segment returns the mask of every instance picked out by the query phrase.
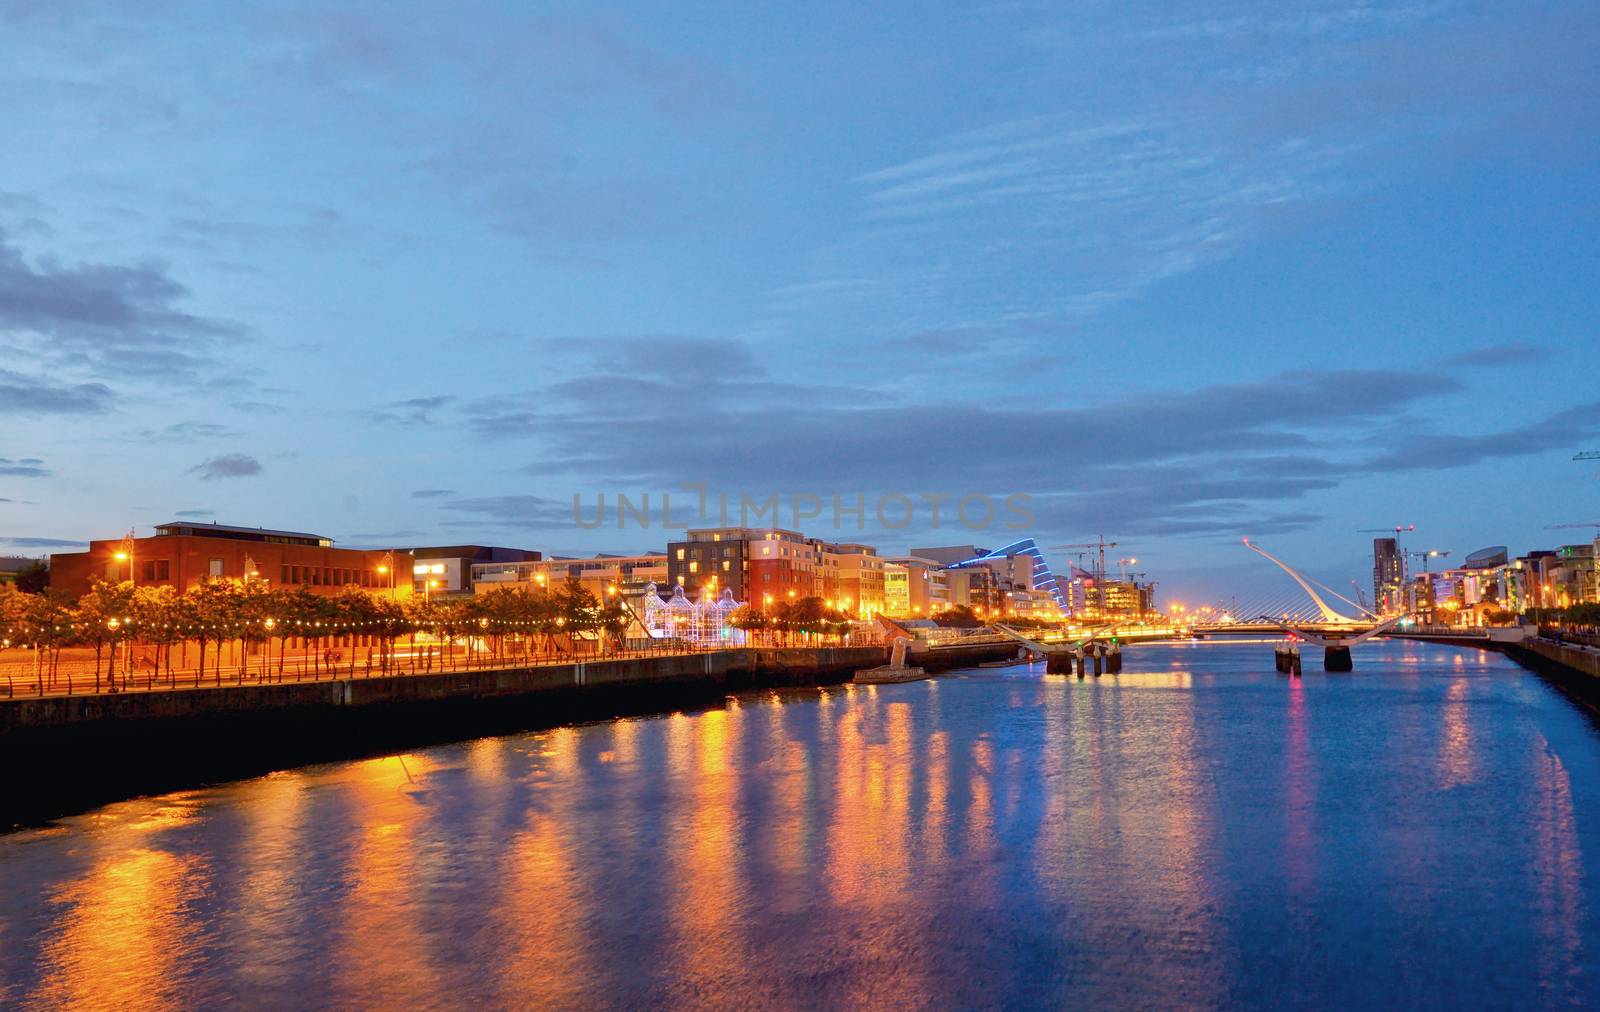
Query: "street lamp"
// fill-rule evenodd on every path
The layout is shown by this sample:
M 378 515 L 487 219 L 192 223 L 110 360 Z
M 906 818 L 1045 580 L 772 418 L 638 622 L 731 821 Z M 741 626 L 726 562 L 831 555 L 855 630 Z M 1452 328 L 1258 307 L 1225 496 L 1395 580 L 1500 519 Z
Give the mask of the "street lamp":
M 388 575 L 388 588 L 391 594 L 391 599 L 394 598 L 396 586 L 393 569 L 394 557 L 392 549 L 381 557 L 379 564 L 376 568 L 376 572 L 381 575 Z

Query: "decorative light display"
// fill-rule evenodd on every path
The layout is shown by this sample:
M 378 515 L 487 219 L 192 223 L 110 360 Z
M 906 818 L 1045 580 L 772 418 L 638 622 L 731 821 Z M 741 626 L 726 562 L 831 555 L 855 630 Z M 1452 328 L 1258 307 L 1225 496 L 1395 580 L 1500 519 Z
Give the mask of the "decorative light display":
M 656 585 L 652 582 L 645 587 L 643 622 L 649 636 L 658 639 L 678 639 L 701 645 L 741 646 L 745 643 L 746 633 L 729 625 L 729 618 L 742 604 L 734 599 L 731 589 L 725 588 L 717 596 L 707 587 L 693 602 L 688 598 L 682 584 L 675 585 L 670 599 L 663 601 Z

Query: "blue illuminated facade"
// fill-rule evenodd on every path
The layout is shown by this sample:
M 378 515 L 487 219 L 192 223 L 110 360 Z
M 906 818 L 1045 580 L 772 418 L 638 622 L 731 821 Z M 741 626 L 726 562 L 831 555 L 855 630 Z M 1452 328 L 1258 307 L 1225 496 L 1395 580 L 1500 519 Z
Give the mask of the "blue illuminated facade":
M 1033 559 L 1032 575 L 1034 588 L 1050 593 L 1058 609 L 1065 615 L 1069 610 L 1068 604 L 1055 576 L 1048 565 L 1043 554 L 1033 538 L 1026 538 L 966 560 L 949 564 L 944 568 L 953 570 L 985 565 L 991 561 L 1005 560 L 1018 556 L 1027 556 Z

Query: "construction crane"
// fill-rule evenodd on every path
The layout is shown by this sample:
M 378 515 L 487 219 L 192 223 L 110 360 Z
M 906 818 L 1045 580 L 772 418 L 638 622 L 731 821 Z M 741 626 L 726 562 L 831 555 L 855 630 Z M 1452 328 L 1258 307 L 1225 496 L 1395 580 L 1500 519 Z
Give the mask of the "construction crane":
M 1576 454 L 1572 459 L 1576 461 L 1600 460 L 1600 451 L 1584 451 Z
M 1415 524 L 1401 526 L 1397 525 L 1392 527 L 1384 528 L 1358 529 L 1356 533 L 1392 533 L 1396 535 L 1413 532 L 1416 530 Z
M 1429 570 L 1429 560 L 1436 557 L 1447 558 L 1452 554 L 1448 551 L 1431 550 L 1423 551 L 1412 551 L 1408 550 L 1401 553 L 1408 558 L 1420 558 L 1424 563 L 1424 569 L 1425 575 Z
M 1368 607 L 1365 592 L 1357 581 L 1353 579 L 1350 581 L 1355 591 L 1358 605 L 1364 610 Z
M 1094 550 L 1098 552 L 1098 563 L 1094 575 L 1097 581 L 1104 580 L 1106 573 L 1106 549 L 1118 547 L 1119 542 L 1107 542 L 1101 534 L 1095 543 L 1076 543 L 1052 546 L 1052 550 L 1072 552 L 1079 549 L 1086 551 Z
M 1558 524 L 1545 527 L 1546 530 L 1552 530 L 1571 529 L 1589 527 L 1593 527 L 1600 528 L 1600 521 L 1591 521 L 1589 522 L 1579 522 Z
M 1128 579 L 1128 572 L 1126 567 L 1137 564 L 1137 558 L 1124 558 L 1116 560 L 1119 568 L 1119 579 L 1125 581 Z

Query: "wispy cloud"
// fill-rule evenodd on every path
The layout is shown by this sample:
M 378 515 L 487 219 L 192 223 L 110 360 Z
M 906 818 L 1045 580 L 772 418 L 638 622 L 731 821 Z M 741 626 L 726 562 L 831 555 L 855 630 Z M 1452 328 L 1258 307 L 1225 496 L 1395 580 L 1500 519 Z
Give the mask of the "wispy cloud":
M 189 469 L 186 473 L 198 475 L 202 480 L 216 480 L 255 476 L 261 473 L 263 467 L 254 457 L 241 453 L 233 453 L 207 459 L 201 463 Z
M 94 415 L 106 413 L 114 403 L 114 395 L 109 387 L 99 382 L 64 384 L 0 368 L 0 414 L 27 415 Z
M 87 541 L 81 541 L 39 537 L 9 537 L 0 538 L 0 542 L 18 548 L 85 548 L 89 545 Z
M 10 458 L 0 457 L 0 476 L 36 478 L 49 477 L 53 473 L 44 466 L 44 460 L 37 458 Z
M 432 395 L 392 401 L 361 412 L 367 420 L 374 424 L 403 426 L 407 427 L 432 425 L 439 411 L 454 403 L 458 399 L 452 395 Z

